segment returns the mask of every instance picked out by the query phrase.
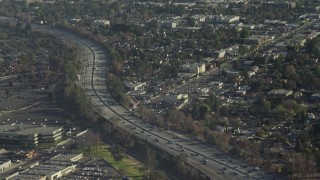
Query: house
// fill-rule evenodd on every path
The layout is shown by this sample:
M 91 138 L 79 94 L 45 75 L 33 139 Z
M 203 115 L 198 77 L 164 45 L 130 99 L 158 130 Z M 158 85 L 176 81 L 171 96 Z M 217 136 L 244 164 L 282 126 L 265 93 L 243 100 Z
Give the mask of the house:
M 240 18 L 239 16 L 227 15 L 220 15 L 222 14 L 215 16 L 214 15 L 213 22 L 218 23 L 233 23 L 238 22 Z
M 240 23 L 235 26 L 237 30 L 241 31 L 243 28 L 252 30 L 253 29 L 255 28 L 255 25 L 250 24 L 246 24 Z
M 221 89 L 223 86 L 224 85 L 223 82 L 217 81 L 213 81 L 209 83 L 208 82 L 208 86 L 213 88 L 214 89 Z
M 110 25 L 110 21 L 108 20 L 94 20 L 91 24 L 91 26 L 98 27 L 105 27 Z
M 315 93 L 310 96 L 310 101 L 316 102 L 320 102 L 320 93 Z
M 267 41 L 269 37 L 265 35 L 253 35 L 247 38 L 245 38 L 244 43 L 248 45 L 260 45 Z
M 196 91 L 202 96 L 208 96 L 209 91 L 210 92 L 209 88 L 198 88 Z
M 304 34 L 299 34 L 295 35 L 289 42 L 289 45 L 294 46 L 301 46 L 301 47 L 305 45 L 308 37 L 308 35 Z
M 253 66 L 251 66 L 250 69 L 254 72 L 256 73 L 257 71 L 258 73 L 259 67 L 255 65 Z
M 81 21 L 83 19 L 73 18 L 71 19 L 69 19 L 69 23 L 71 24 L 75 24 Z
M 266 20 L 265 19 L 264 24 L 271 25 L 277 25 L 286 26 L 287 24 L 287 22 L 286 21 L 272 20 Z
M 239 85 L 237 84 L 240 83 L 243 79 L 243 77 L 242 77 L 240 72 L 238 71 L 226 71 L 227 75 L 227 81 L 231 83 L 235 83 L 235 86 Z
M 274 8 L 283 8 L 292 9 L 296 7 L 296 3 L 295 2 L 285 1 L 275 0 L 277 1 L 260 1 L 260 2 L 263 7 Z
M 226 50 L 226 54 L 230 56 L 237 56 L 239 51 L 239 45 L 235 45 L 228 47 Z
M 191 17 L 193 18 L 193 20 L 197 23 L 205 22 L 206 18 L 204 15 L 195 15 Z
M 246 67 L 248 67 L 252 65 L 253 63 L 254 65 L 254 61 L 243 61 L 243 65 Z
M 216 58 L 221 59 L 219 58 L 224 58 L 226 51 L 224 50 L 218 50 L 213 52 L 213 57 Z
M 320 35 L 320 32 L 312 31 L 308 36 L 308 38 L 312 40 L 313 39 Z
M 172 28 L 170 29 L 175 28 L 177 27 L 177 23 L 172 21 L 162 21 L 161 24 L 163 28 Z
M 297 99 L 301 98 L 303 94 L 300 92 L 295 92 L 293 95 L 295 99 Z
M 171 3 L 175 6 L 178 6 L 191 7 L 196 5 L 196 3 L 190 2 L 191 3 L 187 2 L 178 2 L 174 3 Z
M 169 93 L 171 94 L 166 94 L 164 98 L 165 101 L 170 104 L 174 104 L 181 100 L 186 101 L 184 100 L 188 101 L 188 94 L 183 94 Z
M 312 29 L 316 30 L 320 30 L 320 23 L 315 23 L 312 27 Z M 319 8 L 320 10 L 320 5 Z
M 147 85 L 146 82 L 125 82 L 125 86 L 128 90 L 133 91 L 143 90 L 146 86 Z
M 28 4 L 37 2 L 38 3 L 42 3 L 44 1 L 42 0 L 23 0 Z
M 240 86 L 236 92 L 236 94 L 242 95 L 243 96 L 247 94 L 247 93 L 250 89 L 251 88 L 247 85 L 245 86 Z
M 196 63 L 192 65 L 191 65 L 189 69 L 190 72 L 198 74 L 201 74 L 205 72 L 205 64 L 203 63 Z
M 185 82 L 198 76 L 197 75 L 196 73 L 178 73 L 178 77 L 177 82 L 180 83 L 180 84 Z
M 313 120 L 317 119 L 316 118 L 315 114 L 313 113 L 308 113 L 307 115 L 308 119 Z
M 184 107 L 188 101 L 186 98 L 185 100 L 179 101 L 174 104 L 173 104 L 172 108 L 175 109 L 180 109 Z
M 275 96 L 286 97 L 294 93 L 293 92 L 292 90 L 278 89 L 274 89 L 270 91 L 269 90 L 268 95 Z
M 241 77 L 240 72 L 241 71 L 226 71 L 227 75 L 227 78 L 230 78 Z
M 208 57 L 204 59 L 204 61 L 206 65 L 206 70 L 211 70 L 215 68 L 216 68 L 217 65 L 216 64 L 215 58 Z

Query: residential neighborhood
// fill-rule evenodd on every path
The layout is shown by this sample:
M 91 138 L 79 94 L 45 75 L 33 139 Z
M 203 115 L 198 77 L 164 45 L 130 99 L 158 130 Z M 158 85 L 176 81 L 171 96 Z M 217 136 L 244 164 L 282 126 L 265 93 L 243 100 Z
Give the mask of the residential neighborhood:
M 107 85 L 107 92 L 113 97 L 114 101 L 109 100 L 105 103 L 111 106 L 119 104 L 150 127 L 156 127 L 163 131 L 176 131 L 191 136 L 204 143 L 267 172 L 275 173 L 289 179 L 319 179 L 320 161 L 319 141 L 320 109 L 320 17 L 319 13 L 320 1 L 314 0 L 225 0 L 147 1 L 143 0 L 137 1 L 84 1 L 80 0 L 68 1 L 11 1 L 1 0 L 0 5 L 0 15 L 13 17 L 18 23 L 14 26 L 27 36 L 34 27 L 52 27 L 76 34 L 83 38 L 90 39 L 106 52 L 111 61 L 107 63 L 108 70 L 102 64 L 92 68 L 92 74 L 103 69 L 105 73 L 98 78 L 99 83 Z M 53 78 L 53 71 L 49 62 L 54 53 L 44 53 L 51 50 L 48 41 L 46 50 L 30 53 L 31 49 L 22 54 L 10 47 L 8 40 L 12 36 L 3 23 L 0 35 L 0 74 L 6 76 L 18 73 L 29 73 L 30 78 L 35 77 L 37 71 L 42 71 L 42 77 L 52 75 L 52 82 L 45 78 L 41 81 L 32 81 L 33 85 L 42 88 L 59 80 Z M 11 129 L 26 129 L 34 125 L 9 125 L 4 123 L 0 130 L 5 135 Z M 10 106 L 0 103 L 0 107 L 3 112 L 10 110 Z M 6 100 L 11 93 L 5 89 L 1 99 Z M 85 78 L 85 74 L 77 73 L 77 79 L 81 81 Z M 34 61 L 27 64 L 29 68 L 19 65 L 27 61 Z M 36 140 L 40 142 L 42 136 L 40 131 Z M 56 123 L 54 128 L 60 128 L 62 124 Z M 182 176 L 187 176 L 189 172 L 182 172 Z M 60 60 L 56 60 L 56 64 L 62 64 Z M 85 108 L 81 105 L 80 109 L 85 112 Z M 98 58 L 105 57 L 99 53 Z M 39 46 L 28 42 L 34 47 Z M 14 8 L 14 12 L 7 9 Z

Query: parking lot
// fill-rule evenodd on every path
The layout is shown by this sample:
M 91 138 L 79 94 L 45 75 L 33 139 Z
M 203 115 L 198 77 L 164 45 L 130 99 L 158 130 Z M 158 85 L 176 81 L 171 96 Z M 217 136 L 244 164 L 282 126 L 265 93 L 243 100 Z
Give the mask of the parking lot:
M 121 179 L 121 175 L 106 161 L 101 158 L 97 157 L 84 157 L 79 163 L 76 171 L 68 176 L 67 176 L 63 178 L 67 180 L 82 179 L 89 179 L 96 180 L 101 179 L 99 180 L 106 179 Z
M 57 103 L 50 97 L 54 92 L 50 89 L 40 88 L 32 89 L 30 83 L 23 82 L 23 80 L 20 81 L 22 82 L 14 83 L 12 87 L 8 87 L 8 81 L 0 81 L 0 124 L 5 125 L 26 124 L 30 124 L 42 126 L 47 125 L 60 126 L 64 126 L 66 123 L 66 116 L 62 109 L 57 107 Z

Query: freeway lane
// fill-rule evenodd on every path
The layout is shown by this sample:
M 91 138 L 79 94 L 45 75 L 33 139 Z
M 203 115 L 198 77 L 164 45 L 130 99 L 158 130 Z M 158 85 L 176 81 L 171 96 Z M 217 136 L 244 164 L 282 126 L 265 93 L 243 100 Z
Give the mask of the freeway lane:
M 78 45 L 79 49 L 79 53 L 78 57 L 82 64 L 83 70 L 81 74 L 81 78 L 78 84 L 84 89 L 86 94 L 91 100 L 94 109 L 102 115 L 106 120 L 110 121 L 141 138 L 158 147 L 176 156 L 184 152 L 187 156 L 187 162 L 194 167 L 198 169 L 212 179 L 218 180 L 219 179 L 278 179 L 272 174 L 263 172 L 252 166 L 247 165 L 239 160 L 234 160 L 227 154 L 222 153 L 215 148 L 211 147 L 192 137 L 174 132 L 161 130 L 155 127 L 150 128 L 150 125 L 144 122 L 138 117 L 126 109 L 115 102 L 107 91 L 106 76 L 109 67 L 112 67 L 110 59 L 101 48 L 89 41 L 57 30 L 50 30 L 50 32 L 60 36 L 66 40 L 71 41 Z

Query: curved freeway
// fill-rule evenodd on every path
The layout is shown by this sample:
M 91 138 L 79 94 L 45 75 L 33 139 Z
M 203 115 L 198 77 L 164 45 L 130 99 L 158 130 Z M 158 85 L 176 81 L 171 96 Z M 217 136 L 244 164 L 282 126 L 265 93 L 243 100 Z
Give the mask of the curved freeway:
M 49 30 L 50 32 L 58 35 L 65 39 L 67 39 L 78 45 L 79 49 L 78 57 L 82 64 L 83 69 L 79 83 L 84 90 L 86 94 L 91 101 L 94 109 L 107 120 L 113 123 L 158 147 L 176 156 L 182 153 L 187 154 L 187 163 L 198 169 L 212 179 L 216 180 L 235 179 L 279 179 L 274 174 L 266 173 L 255 167 L 246 164 L 240 160 L 231 158 L 226 154 L 216 149 L 205 144 L 193 137 L 188 135 L 180 134 L 176 132 L 162 130 L 152 126 L 144 122 L 134 114 L 115 102 L 107 90 L 106 79 L 106 75 L 112 65 L 109 57 L 101 48 L 90 41 L 81 38 L 71 34 L 67 34 L 57 30 Z

